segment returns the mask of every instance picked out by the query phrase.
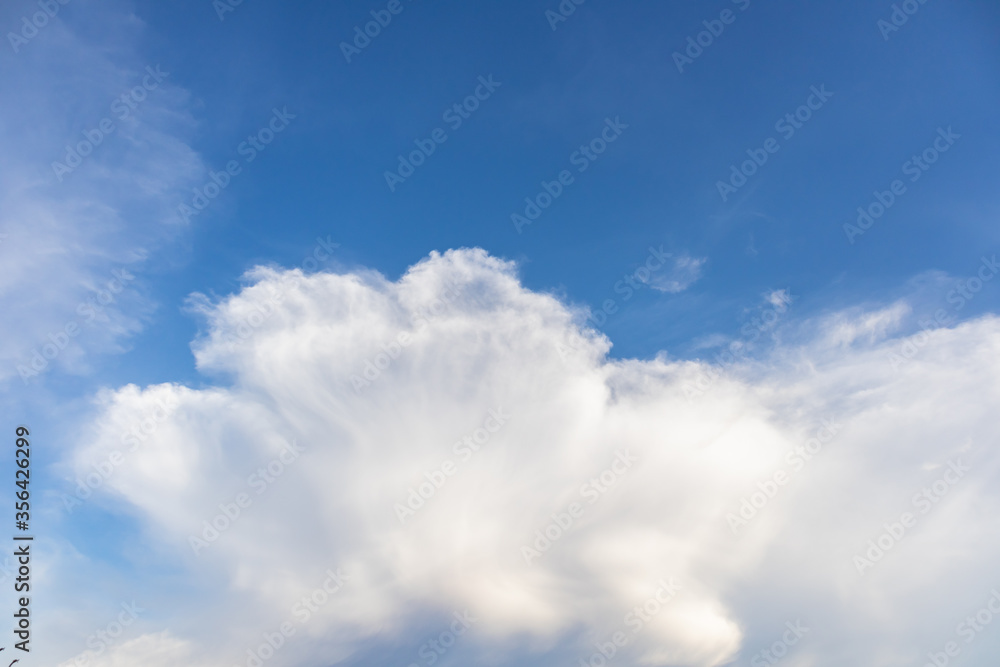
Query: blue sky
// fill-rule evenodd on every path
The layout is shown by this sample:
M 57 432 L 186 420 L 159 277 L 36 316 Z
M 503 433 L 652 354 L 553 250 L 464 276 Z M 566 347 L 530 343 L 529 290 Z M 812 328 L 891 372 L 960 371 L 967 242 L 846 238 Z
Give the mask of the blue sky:
M 766 449 L 799 437 L 823 409 L 842 409 L 861 420 L 883 408 L 919 414 L 927 397 L 912 397 L 904 387 L 937 381 L 986 405 L 990 374 L 971 361 L 994 351 L 1000 290 L 986 279 L 998 250 L 1000 6 L 988 2 L 805 3 L 728 0 L 711 3 L 437 2 L 239 3 L 70 0 L 33 33 L 21 25 L 40 5 L 18 0 L 0 8 L 0 78 L 8 94 L 0 104 L 1 295 L 5 303 L 3 393 L 8 425 L 30 422 L 47 445 L 35 460 L 52 614 L 41 632 L 85 638 L 105 595 L 70 582 L 83 571 L 118 601 L 140 585 L 159 603 L 142 636 L 171 633 L 156 655 L 204 654 L 205 637 L 174 590 L 253 625 L 279 584 L 254 591 L 242 578 L 223 594 L 204 581 L 261 567 L 230 554 L 207 569 L 149 536 L 180 531 L 181 519 L 154 508 L 203 493 L 142 477 L 158 465 L 189 482 L 199 461 L 267 460 L 281 449 L 261 433 L 321 433 L 294 386 L 350 411 L 323 413 L 331 433 L 380 433 L 369 446 L 392 451 L 391 413 L 426 442 L 468 432 L 488 407 L 535 388 L 531 368 L 550 368 L 530 342 L 544 334 L 587 358 L 587 379 L 564 377 L 565 401 L 583 405 L 601 387 L 637 411 L 602 423 L 606 437 L 659 431 L 642 407 L 690 396 L 691 374 L 721 368 L 737 389 L 713 390 L 682 431 L 698 441 L 701 426 L 726 423 Z M 729 609 L 702 623 L 703 638 L 664 655 L 642 648 L 655 664 L 746 664 L 770 631 L 748 616 L 771 574 L 721 566 L 701 583 L 713 593 L 664 626 L 661 644 L 710 606 Z M 355 627 L 336 615 L 289 664 L 320 665 L 319 647 L 360 663 L 409 646 L 439 610 L 402 582 L 400 597 L 381 599 Z M 83 508 L 67 514 L 60 499 L 112 439 L 112 426 L 139 421 L 160 389 L 193 411 L 156 432 L 167 452 L 115 477 Z M 397 311 L 423 306 L 445 278 L 464 286 L 411 366 L 391 365 L 406 398 L 383 387 L 340 395 L 399 328 Z M 504 661 L 579 654 L 570 626 L 601 634 L 607 608 L 556 622 L 538 601 L 533 631 L 502 614 L 470 655 Z M 814 614 L 857 638 L 856 653 L 796 658 L 802 666 L 899 657 L 816 602 Z M 877 457 L 830 466 L 827 484 L 846 469 L 911 488 L 903 473 Z M 248 339 L 254 354 L 224 344 L 256 308 L 271 313 L 266 288 L 285 298 Z M 900 370 L 892 358 L 942 310 L 930 348 Z M 855 447 L 884 444 L 917 422 L 857 425 Z M 950 447 L 978 447 L 982 413 L 954 417 Z M 371 540 L 361 515 L 336 551 L 360 560 Z M 912 464 L 928 472 L 946 465 L 941 441 L 928 440 Z M 35 373 L 24 371 L 69 324 L 79 332 Z M 87 136 L 102 138 L 76 168 L 54 167 Z M 392 486 L 401 476 L 354 459 L 356 476 Z M 239 453 L 240 414 L 273 416 L 245 435 L 256 443 Z M 577 422 L 565 415 L 537 422 L 533 437 Z M 45 655 L 61 662 L 83 650 L 68 639 Z M 473 389 L 481 373 L 506 389 L 488 397 Z M 561 413 L 564 403 L 544 397 L 523 409 Z M 355 44 L 355 29 L 382 18 L 377 35 Z M 866 230 L 855 229 L 859 208 L 881 212 Z M 553 200 L 527 225 L 526 201 Z M 426 366 L 437 348 L 454 350 L 454 361 Z M 187 459 L 175 437 L 206 444 Z M 576 471 L 554 444 L 546 461 Z M 706 490 L 738 483 L 717 475 L 705 480 Z M 362 495 L 324 500 L 330 508 L 361 501 Z M 798 588 L 800 608 L 824 593 Z M 742 360 L 732 369 L 718 355 L 728 349 Z M 220 192 L 195 214 L 207 186 Z M 400 173 L 400 156 L 423 163 Z M 979 271 L 981 290 L 964 291 Z M 689 502 L 717 502 L 692 491 Z
M 584 4 L 553 32 L 538 5 L 428 6 L 406 2 L 403 11 L 348 65 L 339 47 L 373 8 L 352 2 L 295 13 L 275 5 L 243 4 L 220 21 L 205 2 L 182 9 L 138 5 L 135 12 L 147 22 L 141 48 L 147 62 L 163 63 L 172 82 L 189 90 L 197 129 L 192 145 L 210 170 L 237 156 L 239 143 L 266 123 L 273 107 L 290 109 L 296 120 L 196 221 L 182 271 L 172 272 L 159 317 L 167 329 L 192 327 L 175 305 L 190 290 L 230 292 L 240 272 L 259 261 L 295 265 L 320 235 L 342 244 L 341 259 L 397 276 L 429 250 L 477 246 L 522 262 L 526 286 L 561 291 L 573 302 L 593 306 L 614 295 L 613 284 L 645 259 L 649 244 L 708 258 L 700 283 L 682 297 L 642 294 L 608 328 L 618 355 L 648 357 L 663 349 L 686 356 L 685 342 L 702 334 L 733 328 L 740 311 L 770 289 L 789 289 L 809 307 L 822 308 L 829 299 L 853 301 L 896 289 L 916 274 L 934 269 L 961 276 L 996 245 L 996 196 L 988 175 L 996 170 L 997 46 L 989 40 L 997 11 L 986 5 L 926 6 L 886 42 L 877 25 L 891 10 L 868 3 L 844 3 L 823 7 L 720 4 L 673 9 L 649 3 L 624 10 L 596 3 Z M 569 164 L 570 153 L 599 134 L 606 117 L 620 117 L 629 130 L 533 225 L 516 234 L 509 217 Z M 849 244 L 841 227 L 900 175 L 901 164 L 933 143 L 938 127 L 950 127 L 963 138 L 864 236 Z M 382 175 L 436 127 L 448 128 L 441 113 L 473 92 L 481 75 L 493 75 L 501 85 L 396 192 L 390 192 Z M 716 184 L 776 132 L 775 122 L 805 103 L 814 84 L 835 94 L 728 202 L 722 202 Z M 737 19 L 681 74 L 670 56 L 728 7 Z M 151 379 L 169 380 L 188 356 L 184 337 L 177 337 L 169 363 Z M 988 293 L 976 306 L 996 305 Z M 177 49 L 178 39 L 197 48 Z

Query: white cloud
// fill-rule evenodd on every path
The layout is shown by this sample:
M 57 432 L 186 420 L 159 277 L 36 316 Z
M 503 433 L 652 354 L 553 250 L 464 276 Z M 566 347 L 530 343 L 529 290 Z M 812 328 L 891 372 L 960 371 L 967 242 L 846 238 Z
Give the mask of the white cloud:
M 370 273 L 308 275 L 258 268 L 243 291 L 219 303 L 196 302 L 210 323 L 206 335 L 194 344 L 198 367 L 223 382 L 218 388 L 128 387 L 102 394 L 95 434 L 75 452 L 74 474 L 84 475 L 116 449 L 125 459 L 100 489 L 139 520 L 160 558 L 200 581 L 218 580 L 203 592 L 214 612 L 192 625 L 199 601 L 171 616 L 160 608 L 162 627 L 196 646 L 198 655 L 225 665 L 245 660 L 247 647 L 286 620 L 295 624 L 296 634 L 281 651 L 284 664 L 315 665 L 321 656 L 363 654 L 377 644 L 396 646 L 410 663 L 422 642 L 446 628 L 451 612 L 467 610 L 479 620 L 458 648 L 503 664 L 510 655 L 558 650 L 574 665 L 620 629 L 630 638 L 620 664 L 719 665 L 749 657 L 782 636 L 785 621 L 801 619 L 811 632 L 790 653 L 789 664 L 896 664 L 888 656 L 912 662 L 948 638 L 965 609 L 961 600 L 991 589 L 1000 545 L 994 526 L 1000 497 L 988 471 L 997 469 L 994 407 L 1000 398 L 1000 320 L 991 316 L 939 331 L 898 371 L 886 359 L 900 341 L 886 339 L 905 307 L 833 315 L 815 324 L 816 336 L 793 345 L 781 344 L 762 362 L 731 367 L 703 394 L 688 401 L 684 389 L 711 368 L 696 362 L 610 360 L 608 339 L 581 328 L 581 313 L 519 284 L 513 266 L 476 249 L 433 254 L 394 283 Z M 974 467 L 882 559 L 860 575 L 853 558 L 905 511 L 917 512 L 911 500 L 957 458 Z M 196 557 L 188 540 L 245 492 L 251 503 Z M 351 578 L 302 623 L 293 610 L 337 566 Z M 121 435 L 169 396 L 177 406 L 133 453 Z M 672 577 L 683 587 L 634 632 L 635 610 Z M 579 503 L 572 525 L 529 565 L 521 547 L 535 545 L 538 531 L 569 517 Z M 499 408 L 509 417 L 472 456 L 459 455 L 452 444 L 472 437 Z M 402 525 L 395 507 L 428 480 L 441 485 Z M 734 536 L 729 520 L 755 492 L 774 493 Z M 234 346 L 226 335 L 257 311 L 264 312 L 252 335 Z M 262 489 L 261 472 L 293 441 L 305 449 L 299 457 L 274 467 Z M 793 454 L 818 434 L 825 442 L 819 452 Z M 614 460 L 623 449 L 636 460 L 626 467 Z M 786 474 L 784 485 L 771 484 L 779 470 Z M 450 459 L 454 475 L 437 474 Z M 457 296 L 439 300 L 450 284 Z
M 82 664 L 88 667 L 168 667 L 179 664 L 191 665 L 196 667 L 207 664 L 199 661 L 192 655 L 192 644 L 172 637 L 167 631 L 153 634 L 147 634 L 118 644 L 114 644 L 98 653 L 91 651 L 84 652 L 59 665 L 59 667 L 78 667 Z
M 672 267 L 668 270 L 653 273 L 649 280 L 649 285 L 656 290 L 671 293 L 679 293 L 686 289 L 701 277 L 703 264 L 708 260 L 704 258 L 695 258 L 685 254 L 674 259 Z
M 20 50 L 0 49 L 0 85 L 6 93 L 0 103 L 0 139 L 5 147 L 0 157 L 0 235 L 0 294 L 7 316 L 0 328 L 0 380 L 12 379 L 21 386 L 17 366 L 44 374 L 57 367 L 76 373 L 89 369 L 88 355 L 114 352 L 149 319 L 153 306 L 143 292 L 142 263 L 179 233 L 176 207 L 188 192 L 187 185 L 204 172 L 201 160 L 188 143 L 195 130 L 187 92 L 176 83 L 167 63 L 146 62 L 135 47 L 145 28 L 128 6 L 115 2 L 85 6 L 89 26 L 78 32 L 62 12 Z M 68 146 L 89 152 L 71 173 L 56 173 L 53 163 L 67 163 Z M 4 25 L 18 24 L 25 5 L 4 12 Z M 137 90 L 128 105 L 120 97 Z M 134 278 L 115 279 L 123 269 Z M 152 90 L 141 88 L 144 78 Z M 158 74 L 150 79 L 147 67 Z
M 904 301 L 899 301 L 888 307 L 872 312 L 862 312 L 860 308 L 834 314 L 825 320 L 821 326 L 827 333 L 825 342 L 830 345 L 843 346 L 851 345 L 860 339 L 872 343 L 885 339 L 889 334 L 899 330 L 904 320 L 912 311 L 911 306 Z
M 793 300 L 787 289 L 783 289 L 779 290 L 773 290 L 766 295 L 766 301 L 776 308 L 783 308 Z

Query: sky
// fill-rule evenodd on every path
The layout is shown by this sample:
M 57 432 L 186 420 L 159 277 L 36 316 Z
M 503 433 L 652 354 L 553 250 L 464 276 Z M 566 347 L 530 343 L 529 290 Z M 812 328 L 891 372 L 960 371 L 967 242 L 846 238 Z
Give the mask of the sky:
M 0 400 L 11 445 L 18 425 L 31 431 L 31 654 L 5 633 L 0 645 L 27 664 L 67 667 L 426 665 L 880 666 L 993 664 L 1000 653 L 997 440 L 1000 274 L 1000 156 L 1000 5 L 972 0 L 812 3 L 724 0 L 694 3 L 341 1 L 337 2 L 9 0 L 0 7 L 0 296 Z M 0 557 L 0 604 L 15 613 L 13 546 Z M 0 496 L 13 509 L 17 486 L 3 484 Z

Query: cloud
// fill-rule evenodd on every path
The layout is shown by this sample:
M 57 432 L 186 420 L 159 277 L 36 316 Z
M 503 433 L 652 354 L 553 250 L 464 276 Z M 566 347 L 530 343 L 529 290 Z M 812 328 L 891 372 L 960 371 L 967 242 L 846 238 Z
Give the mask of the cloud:
M 0 139 L 6 147 L 0 156 L 0 235 L 0 298 L 8 315 L 0 329 L 0 379 L 35 380 L 55 367 L 78 374 L 89 370 L 88 355 L 119 352 L 125 340 L 143 328 L 155 306 L 144 293 L 143 264 L 183 231 L 175 210 L 205 166 L 190 144 L 195 128 L 188 92 L 175 82 L 166 63 L 146 62 L 136 48 L 145 27 L 124 2 L 86 6 L 87 27 L 63 22 L 67 12 L 58 14 L 21 50 L 0 49 L 0 84 L 7 93 L 0 102 Z M 21 16 L 13 6 L 3 25 L 18 24 Z
M 652 274 L 648 282 L 651 287 L 657 290 L 669 293 L 679 293 L 686 289 L 701 277 L 702 267 L 706 263 L 706 258 L 695 258 L 685 254 L 674 259 L 673 266 L 668 270 Z
M 134 667 L 138 665 L 145 667 L 167 667 L 181 663 L 196 666 L 205 664 L 198 661 L 192 654 L 192 644 L 173 637 L 167 632 L 148 634 L 121 643 L 112 645 L 98 655 L 91 652 L 85 652 L 59 665 L 58 667 L 78 667 L 81 663 L 92 667 Z
M 886 308 L 862 313 L 860 309 L 834 314 L 823 322 L 823 329 L 827 332 L 826 343 L 830 345 L 850 345 L 863 337 L 870 343 L 885 339 L 890 333 L 899 330 L 904 320 L 912 311 L 911 306 L 904 301 L 899 301 Z
M 797 328 L 764 358 L 747 359 L 724 369 L 696 361 L 609 359 L 610 340 L 583 325 L 584 314 L 519 284 L 515 266 L 477 249 L 433 253 L 394 282 L 372 272 L 310 274 L 258 267 L 243 290 L 221 301 L 194 300 L 209 326 L 193 346 L 199 369 L 219 384 L 198 389 L 168 384 L 107 390 L 98 396 L 98 417 L 76 451 L 66 477 L 81 479 L 118 451 L 121 458 L 90 501 L 133 515 L 158 560 L 205 584 L 193 599 L 150 601 L 161 627 L 211 664 L 240 664 L 285 622 L 294 632 L 280 649 L 285 664 L 314 665 L 345 658 L 423 663 L 429 640 L 452 631 L 456 612 L 477 620 L 444 659 L 486 659 L 495 664 L 549 664 L 555 654 L 575 664 L 622 635 L 621 664 L 712 666 L 749 658 L 782 638 L 788 621 L 810 629 L 790 650 L 789 664 L 893 664 L 888 656 L 912 662 L 950 637 L 965 600 L 993 587 L 1000 538 L 992 528 L 999 505 L 994 407 L 1000 398 L 1000 319 L 990 316 L 935 331 L 905 365 L 894 368 L 887 358 L 902 342 L 887 337 L 904 307 L 838 313 Z M 957 461 L 971 468 L 923 513 L 914 499 Z M 866 567 L 862 559 L 906 511 L 917 521 Z M 708 374 L 715 378 L 704 391 L 685 391 Z M 249 323 L 253 334 L 235 339 L 229 333 Z

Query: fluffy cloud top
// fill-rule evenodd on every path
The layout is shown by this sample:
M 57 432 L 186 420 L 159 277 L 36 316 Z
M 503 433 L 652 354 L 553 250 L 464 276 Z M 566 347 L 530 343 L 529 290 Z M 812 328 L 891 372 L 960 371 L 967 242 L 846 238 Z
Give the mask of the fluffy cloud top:
M 164 559 L 198 577 L 216 576 L 205 596 L 217 611 L 194 627 L 178 621 L 198 614 L 202 600 L 174 604 L 157 629 L 173 633 L 128 644 L 129 663 L 109 654 L 107 665 L 151 664 L 168 643 L 175 653 L 197 647 L 190 664 L 244 664 L 284 622 L 295 632 L 281 646 L 280 664 L 325 665 L 349 657 L 388 660 L 380 650 L 393 646 L 392 662 L 404 665 L 469 656 L 495 664 L 601 661 L 594 653 L 621 638 L 620 664 L 713 666 L 750 660 L 784 640 L 788 665 L 914 664 L 953 637 L 955 624 L 997 581 L 995 405 L 1000 397 L 1000 320 L 990 317 L 908 338 L 886 338 L 905 311 L 838 313 L 787 333 L 766 359 L 721 366 L 699 361 L 610 359 L 610 341 L 583 326 L 586 314 L 520 285 L 513 265 L 474 249 L 428 256 L 395 282 L 372 273 L 314 274 L 258 268 L 243 291 L 218 303 L 195 299 L 209 326 L 194 346 L 198 367 L 219 381 L 216 387 L 129 386 L 102 394 L 95 436 L 76 451 L 76 476 L 120 452 L 120 462 L 101 488 L 138 517 Z M 462 629 L 454 649 L 426 643 Z M 906 362 L 890 364 L 889 355 L 905 348 Z

